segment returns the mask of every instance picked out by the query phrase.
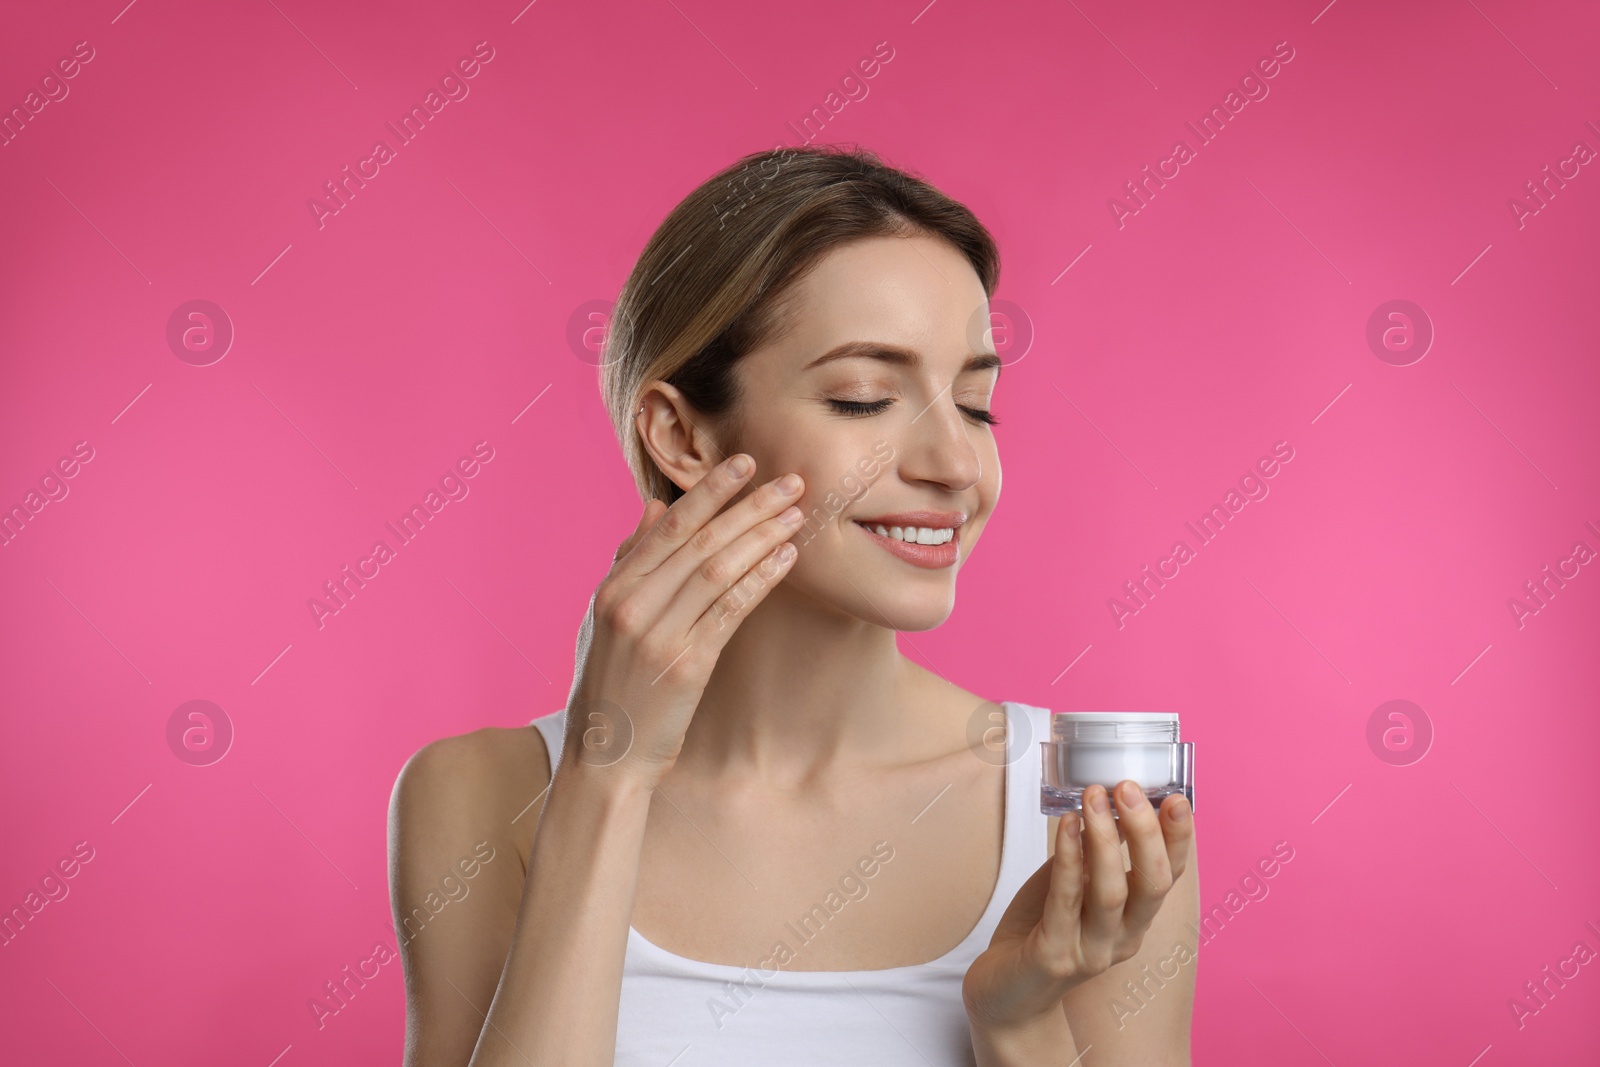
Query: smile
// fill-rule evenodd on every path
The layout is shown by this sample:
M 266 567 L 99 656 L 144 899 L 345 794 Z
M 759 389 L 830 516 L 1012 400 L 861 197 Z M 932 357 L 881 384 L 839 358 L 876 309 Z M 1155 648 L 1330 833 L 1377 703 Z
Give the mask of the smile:
M 933 569 L 949 567 L 955 564 L 959 557 L 959 545 L 955 538 L 955 527 L 932 527 L 890 526 L 880 523 L 868 523 L 857 520 L 853 523 L 885 550 L 916 566 Z

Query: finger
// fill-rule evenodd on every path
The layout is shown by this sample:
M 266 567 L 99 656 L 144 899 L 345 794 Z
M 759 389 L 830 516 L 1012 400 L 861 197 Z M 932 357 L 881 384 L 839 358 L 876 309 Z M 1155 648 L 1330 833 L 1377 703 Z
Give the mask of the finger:
M 1131 868 L 1127 873 L 1128 896 L 1123 911 L 1124 929 L 1130 933 L 1142 933 L 1154 919 L 1173 881 L 1166 844 L 1159 815 L 1151 805 L 1143 789 L 1131 780 L 1123 780 L 1116 791 L 1120 825 L 1127 841 Z
M 788 510 L 803 491 L 804 483 L 796 474 L 797 486 L 791 489 L 780 489 L 781 477 L 756 487 L 687 537 L 670 557 L 656 566 L 630 595 L 643 615 L 666 622 L 670 615 L 673 634 L 685 634 L 724 595 L 800 524 L 798 508 L 788 524 L 770 521 Z M 766 523 L 765 530 L 728 555 L 722 553 Z M 646 539 L 644 546 L 673 518 L 669 513 Z
M 789 572 L 798 556 L 798 549 L 790 542 L 785 541 L 774 547 L 751 567 L 746 574 L 721 596 L 715 596 L 689 632 L 690 646 L 703 644 L 708 652 L 719 652 L 743 620 Z M 691 611 L 699 596 L 685 592 L 680 599 Z M 785 537 L 787 533 L 778 533 L 777 538 Z M 793 527 L 783 526 L 791 534 Z
M 1082 840 L 1082 818 L 1077 812 L 1067 812 L 1061 816 L 1058 824 L 1048 892 L 1040 915 L 1040 925 L 1046 937 L 1053 943 L 1075 947 L 1079 936 L 1084 892 L 1084 856 Z
M 796 533 L 805 516 L 798 507 L 790 505 L 777 515 L 764 519 L 696 566 L 683 581 L 661 618 L 670 633 L 696 628 L 704 618 L 721 630 L 732 617 L 740 617 L 766 594 L 770 584 L 782 576 L 770 570 L 772 561 L 788 565 L 792 560 L 768 560 L 773 552 Z M 675 575 L 680 565 L 675 560 L 657 570 L 664 575 Z M 763 506 L 758 515 L 771 509 Z M 787 497 L 779 497 L 773 507 Z
M 1082 800 L 1086 818 L 1084 835 L 1085 861 L 1088 875 L 1083 912 L 1083 938 L 1086 948 L 1108 957 L 1120 936 L 1123 920 L 1123 908 L 1127 895 L 1127 884 L 1124 872 L 1122 851 L 1106 787 L 1093 783 L 1084 792 Z
M 754 471 L 754 459 L 744 453 L 739 453 L 718 464 L 672 504 L 636 546 L 625 566 L 627 573 L 642 575 L 653 571 L 682 547 L 741 489 Z M 741 459 L 749 463 L 749 470 L 736 474 L 731 464 Z
M 1177 881 L 1188 867 L 1192 852 L 1194 836 L 1194 825 L 1191 808 L 1186 797 L 1182 793 L 1167 797 L 1159 812 L 1161 825 L 1173 881 Z

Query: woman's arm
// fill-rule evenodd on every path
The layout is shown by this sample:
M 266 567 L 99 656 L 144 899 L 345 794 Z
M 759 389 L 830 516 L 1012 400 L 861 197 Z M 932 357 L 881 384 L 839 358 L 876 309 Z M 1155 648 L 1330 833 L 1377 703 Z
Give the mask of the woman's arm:
M 391 891 L 407 989 L 406 1067 L 612 1062 L 622 964 L 649 796 L 633 779 L 578 760 L 563 761 L 552 788 L 531 745 L 507 741 L 513 731 L 485 730 L 427 745 L 409 761 L 398 779 L 391 805 Z M 484 856 L 486 841 L 494 856 L 469 883 L 457 873 L 449 885 L 465 895 L 454 901 L 440 883 L 464 858 Z M 534 836 L 526 872 L 516 838 Z
M 1003 1032 L 991 1032 L 975 1026 L 969 1026 L 976 1067 L 1077 1067 L 1082 1056 L 1063 1012 L 1057 1011 L 1039 1017 L 1029 1024 Z
M 1197 837 L 1191 837 L 1187 866 L 1175 880 L 1145 935 L 1138 953 L 1070 990 L 1062 1002 L 1079 1051 L 1093 1046 L 1093 1055 L 1084 1059 L 1101 1067 L 1190 1067 L 1190 1039 L 1199 946 L 1195 937 L 1199 922 Z M 1125 868 L 1132 871 L 1126 843 L 1122 842 Z
M 1176 888 L 1181 901 L 1196 878 L 1186 874 L 1193 840 L 1193 821 L 1184 797 L 1168 797 L 1157 810 L 1135 781 L 1122 781 L 1114 794 L 1097 784 L 1085 789 L 1083 809 L 1057 819 L 1050 856 L 1018 891 L 997 926 L 990 945 L 967 970 L 962 991 L 976 1055 L 986 1066 L 1065 1061 L 1060 1052 L 1097 1049 L 1094 1063 L 1167 1067 L 1188 1063 L 1188 1013 L 1194 972 L 1187 972 L 1189 997 L 1180 992 L 1185 977 L 1181 964 L 1171 971 L 1161 1010 L 1136 1000 L 1149 1015 L 1131 1037 L 1105 1026 L 1099 1011 L 1123 1022 L 1105 996 L 1108 972 L 1119 982 L 1132 962 L 1136 982 L 1145 978 L 1138 961 L 1165 957 L 1146 942 L 1150 933 L 1163 938 L 1182 926 L 1195 905 L 1182 912 L 1164 907 Z M 1117 805 L 1121 823 L 1113 820 L 1110 804 Z
M 973 1027 L 973 1044 L 978 1067 L 1076 1064 L 1079 1056 L 1099 1067 L 1189 1067 L 1191 1022 L 1198 952 L 1194 930 L 1199 918 L 1197 849 L 1191 837 L 1188 865 L 1174 881 L 1135 955 L 1070 989 L 1062 1001 L 1062 1012 L 1045 1015 L 1021 1030 L 992 1034 Z M 1050 855 L 1054 855 L 1056 817 L 1051 817 Z M 1125 841 L 1121 846 L 1126 871 L 1132 867 Z
M 389 808 L 389 890 L 407 991 L 405 1067 L 466 1064 L 470 1060 L 512 936 L 523 891 L 524 859 L 513 834 L 528 834 L 538 814 L 539 803 L 519 818 L 517 795 L 508 785 L 516 771 L 496 754 L 515 758 L 509 730 L 482 730 L 433 742 L 414 754 L 398 775 Z M 479 842 L 487 842 L 494 858 L 478 872 L 466 897 L 452 901 L 444 877 L 456 870 L 461 857 L 474 854 Z M 549 783 L 535 751 L 528 763 L 537 770 L 522 772 L 538 793 Z
M 404 950 L 408 995 L 407 1067 L 492 1067 L 527 1064 L 585 1067 L 613 1064 L 624 958 L 650 801 L 656 784 L 675 763 L 687 728 L 721 650 L 743 619 L 788 572 L 795 550 L 785 542 L 803 516 L 788 504 L 804 487 L 797 475 L 788 487 L 769 482 L 721 511 L 745 486 L 755 462 L 740 454 L 700 479 L 669 507 L 652 499 L 590 602 L 579 636 L 575 683 L 568 698 L 564 753 L 541 803 L 514 814 L 510 810 L 552 762 L 507 739 L 513 731 L 485 730 L 425 747 L 400 773 L 391 804 L 391 870 L 397 923 L 429 901 L 432 873 L 472 843 L 493 835 L 515 856 L 517 834 L 530 841 L 526 871 L 496 870 L 489 906 L 448 915 L 443 906 Z

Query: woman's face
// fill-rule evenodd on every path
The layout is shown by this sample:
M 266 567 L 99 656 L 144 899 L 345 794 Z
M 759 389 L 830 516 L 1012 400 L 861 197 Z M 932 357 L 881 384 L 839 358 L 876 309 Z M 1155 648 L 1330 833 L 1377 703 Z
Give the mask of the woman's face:
M 961 253 L 939 238 L 917 236 L 864 238 L 835 249 L 796 285 L 790 305 L 791 328 L 781 340 L 748 354 L 736 367 L 745 393 L 738 412 L 743 434 L 726 452 L 747 451 L 759 464 L 746 492 L 792 470 L 806 481 L 799 504 L 807 518 L 792 540 L 800 552 L 788 575 L 768 599 L 801 593 L 868 622 L 912 632 L 942 624 L 954 607 L 956 573 L 973 550 L 1000 493 L 1001 473 L 994 433 L 984 419 L 1000 372 L 988 331 L 987 297 L 975 271 Z M 907 545 L 891 536 L 894 527 L 933 528 L 932 544 Z M 873 531 L 880 526 L 892 532 L 887 539 Z

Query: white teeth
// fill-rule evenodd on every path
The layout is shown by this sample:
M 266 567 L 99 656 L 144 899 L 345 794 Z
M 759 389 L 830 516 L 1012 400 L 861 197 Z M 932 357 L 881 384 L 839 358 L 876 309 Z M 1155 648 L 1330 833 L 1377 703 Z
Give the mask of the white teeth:
M 928 545 L 937 545 L 946 543 L 954 538 L 954 528 L 885 527 L 881 524 L 875 524 L 870 527 L 879 535 L 907 542 Z

